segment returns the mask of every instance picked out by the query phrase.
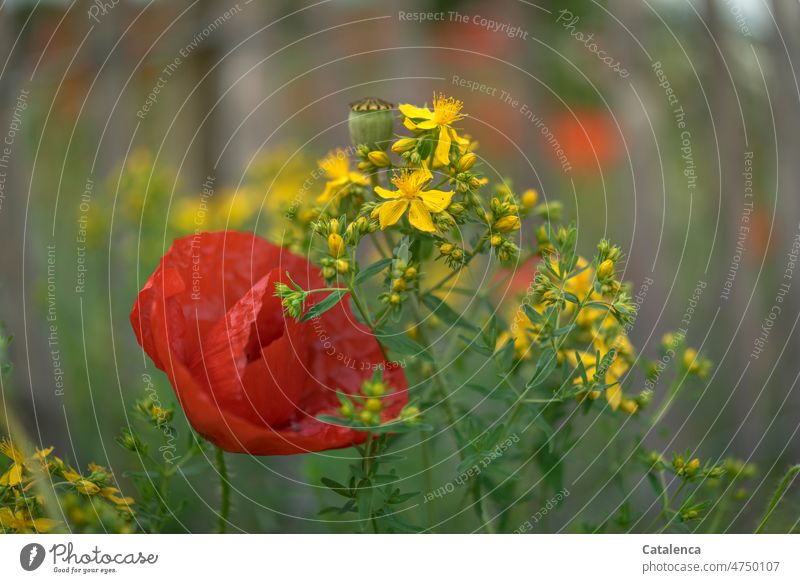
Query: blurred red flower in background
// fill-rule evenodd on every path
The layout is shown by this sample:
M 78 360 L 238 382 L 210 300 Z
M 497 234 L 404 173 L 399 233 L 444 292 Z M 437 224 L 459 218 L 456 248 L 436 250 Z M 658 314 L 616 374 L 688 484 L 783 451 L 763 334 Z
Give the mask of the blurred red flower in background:
M 604 170 L 606 165 L 616 162 L 620 154 L 620 146 L 618 136 L 619 131 L 612 117 L 604 111 L 592 109 L 573 109 L 573 112 L 567 112 L 556 117 L 553 124 L 553 132 L 562 147 L 571 166 L 577 172 L 585 173 Z
M 379 344 L 367 328 L 355 320 L 346 300 L 309 322 L 299 323 L 284 315 L 279 298 L 274 296 L 276 281 L 287 281 L 286 272 L 305 289 L 325 286 L 319 272 L 306 260 L 251 234 L 228 231 L 195 235 L 176 240 L 139 294 L 130 317 L 138 341 L 159 369 L 165 371 L 192 426 L 207 439 L 228 451 L 264 455 L 284 455 L 347 447 L 365 441 L 367 433 L 317 420 L 319 414 L 334 414 L 339 402 L 336 393 L 358 394 L 364 381 L 371 378 L 376 367 L 384 367 L 384 381 L 393 391 L 383 399 L 383 421 L 396 417 L 407 402 L 407 383 L 402 369 L 385 362 Z M 324 298 L 324 294 L 312 294 L 308 306 Z

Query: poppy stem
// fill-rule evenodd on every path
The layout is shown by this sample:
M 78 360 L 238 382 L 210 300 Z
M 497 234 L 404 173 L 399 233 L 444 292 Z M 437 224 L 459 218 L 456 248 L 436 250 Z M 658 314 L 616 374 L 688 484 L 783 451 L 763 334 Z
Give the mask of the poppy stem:
M 226 462 L 224 456 L 224 451 L 219 447 L 215 447 L 216 455 L 216 462 L 217 468 L 220 478 L 221 491 L 220 500 L 220 505 L 218 515 L 218 533 L 222 534 L 225 533 L 228 520 L 228 516 L 230 507 L 230 482 L 229 482 Z

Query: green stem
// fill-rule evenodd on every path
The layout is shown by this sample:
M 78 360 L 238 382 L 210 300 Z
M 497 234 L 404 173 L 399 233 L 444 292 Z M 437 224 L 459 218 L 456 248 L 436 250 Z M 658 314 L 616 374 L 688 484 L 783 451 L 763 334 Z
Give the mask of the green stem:
M 220 478 L 221 493 L 220 498 L 218 529 L 219 534 L 225 533 L 227 524 L 230 506 L 230 482 L 229 482 L 226 462 L 224 456 L 224 451 L 219 447 L 215 447 L 216 453 L 216 462 L 217 468 Z
M 439 289 L 453 278 L 460 271 L 467 267 L 474 257 L 482 250 L 488 239 L 488 230 L 487 233 L 482 236 L 479 242 L 473 250 L 468 254 L 460 268 L 452 271 L 427 290 L 420 295 L 428 295 Z
M 485 529 L 488 534 L 496 534 L 496 531 L 492 523 L 491 518 L 488 514 L 486 506 L 482 503 L 481 492 L 480 479 L 476 478 L 473 483 L 473 496 L 478 509 L 478 513 Z
M 786 472 L 775 491 L 765 512 L 755 531 L 755 534 L 763 533 L 768 521 L 787 490 L 798 473 L 800 473 L 800 464 L 792 467 Z
M 668 527 L 670 527 L 675 518 L 674 513 L 672 516 L 668 516 L 670 512 L 678 513 L 672 510 L 673 503 L 674 503 L 685 486 L 686 486 L 687 482 L 683 481 L 676 490 L 672 497 L 669 500 L 665 511 L 667 515 L 668 519 L 664 526 L 657 532 L 660 534 L 666 531 Z

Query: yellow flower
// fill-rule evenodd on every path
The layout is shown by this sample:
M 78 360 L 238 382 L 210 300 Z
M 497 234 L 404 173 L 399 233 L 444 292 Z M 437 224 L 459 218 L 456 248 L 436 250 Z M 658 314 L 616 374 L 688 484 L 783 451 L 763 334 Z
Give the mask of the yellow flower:
M 75 483 L 76 490 L 82 494 L 89 496 L 96 494 L 100 491 L 100 488 L 94 483 L 84 479 L 85 480 L 80 480 Z
M 446 166 L 450 163 L 449 154 L 452 142 L 456 141 L 460 147 L 464 141 L 463 137 L 459 139 L 451 124 L 464 118 L 464 114 L 460 113 L 464 102 L 446 97 L 442 93 L 437 97 L 434 93 L 433 110 L 417 107 L 410 104 L 400 104 L 399 109 L 405 117 L 404 124 L 407 128 L 413 131 L 420 130 L 438 130 L 438 139 L 435 154 L 435 160 Z
M 5 486 L 12 487 L 20 484 L 23 480 L 23 472 L 25 460 L 24 456 L 10 441 L 3 439 L 0 443 L 0 452 L 12 460 L 12 465 L 0 478 L 0 486 Z
M 619 408 L 623 401 L 623 393 L 621 387 L 617 384 L 616 384 L 606 389 L 606 398 L 612 411 L 615 411 Z
M 639 406 L 632 399 L 626 399 L 620 385 L 621 379 L 629 369 L 629 364 L 616 356 L 604 374 L 606 382 L 615 384 L 605 390 L 605 397 L 613 412 L 621 407 L 626 413 L 633 414 Z M 567 351 L 566 356 L 571 365 L 577 368 L 579 357 L 590 380 L 596 372 L 602 358 L 598 362 L 596 352 L 580 351 L 571 351 Z M 577 384 L 582 384 L 582 379 L 578 377 L 573 381 Z
M 39 461 L 43 461 L 51 454 L 55 447 L 51 447 L 43 449 L 39 449 L 37 448 L 33 458 Z
M 412 226 L 422 231 L 429 232 L 436 232 L 431 216 L 431 212 L 435 213 L 442 212 L 449 206 L 454 193 L 436 190 L 423 190 L 432 178 L 430 171 L 425 168 L 411 170 L 406 169 L 392 178 L 392 183 L 399 189 L 394 192 L 376 185 L 375 189 L 376 193 L 387 201 L 382 203 L 377 207 L 381 230 L 398 222 L 407 209 L 409 212 L 409 220 Z
M 366 176 L 358 172 L 351 171 L 347 153 L 342 148 L 329 153 L 329 154 L 319 162 L 319 166 L 325 173 L 328 179 L 323 192 L 317 199 L 317 203 L 326 203 L 344 194 L 350 185 L 364 185 L 368 184 L 368 180 Z
M 57 526 L 59 522 L 49 519 L 43 518 L 33 519 L 26 511 L 20 510 L 15 512 L 8 508 L 0 508 L 0 525 L 4 529 L 21 533 L 37 532 L 42 533 L 48 532 Z
M 118 506 L 129 506 L 135 504 L 135 500 L 131 497 L 127 497 L 119 496 L 120 490 L 111 486 L 100 489 L 100 494 L 109 501 Z
M 255 188 L 241 188 L 238 190 L 230 189 L 225 192 L 220 201 L 222 214 L 219 217 L 220 223 L 220 227 L 231 228 L 241 227 L 245 223 L 258 211 L 260 204 L 260 194 Z

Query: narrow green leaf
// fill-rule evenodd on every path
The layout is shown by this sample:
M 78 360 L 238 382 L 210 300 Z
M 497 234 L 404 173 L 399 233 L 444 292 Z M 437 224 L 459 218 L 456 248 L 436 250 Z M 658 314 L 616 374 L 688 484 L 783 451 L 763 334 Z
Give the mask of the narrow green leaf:
M 528 303 L 524 303 L 522 307 L 529 320 L 535 324 L 540 324 L 544 323 L 544 319 L 542 315 L 538 312 Z
M 535 373 L 527 385 L 530 388 L 534 387 L 544 382 L 557 365 L 557 360 L 555 352 L 551 348 L 547 348 L 542 353 L 537 364 L 537 368 Z
M 348 289 L 340 289 L 332 292 L 324 299 L 310 308 L 302 317 L 301 321 L 305 322 L 323 314 L 338 304 L 342 297 L 348 293 Z
M 428 294 L 423 297 L 423 303 L 437 316 L 448 324 L 459 326 L 466 329 L 477 332 L 480 328 L 466 321 L 456 312 L 441 299 L 434 295 Z
M 334 492 L 346 498 L 352 498 L 350 491 L 343 485 L 331 479 L 326 477 L 321 477 L 321 483 Z
M 364 269 L 359 271 L 355 278 L 355 283 L 359 284 L 377 274 L 390 265 L 393 260 L 390 258 L 385 258 L 376 262 Z
M 424 347 L 409 338 L 406 334 L 402 333 L 387 334 L 377 333 L 376 337 L 386 348 L 401 355 L 418 357 L 429 361 L 433 360 Z

